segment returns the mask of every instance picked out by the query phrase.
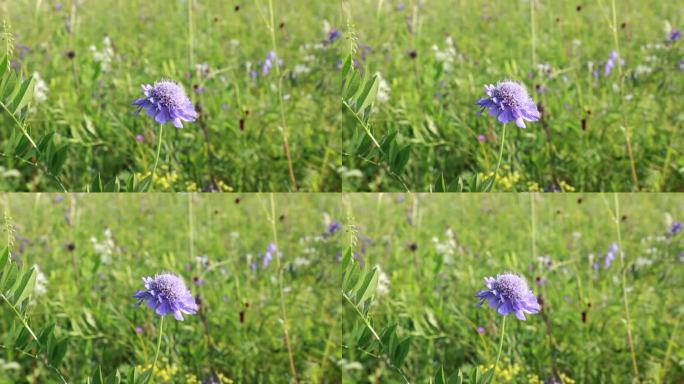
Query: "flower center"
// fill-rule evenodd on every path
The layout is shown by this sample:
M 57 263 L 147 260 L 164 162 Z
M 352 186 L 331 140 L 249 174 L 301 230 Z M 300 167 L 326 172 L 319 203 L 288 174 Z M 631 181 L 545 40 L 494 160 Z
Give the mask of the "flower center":
M 155 84 L 150 93 L 153 98 L 166 107 L 181 107 L 187 98 L 182 88 L 174 82 L 168 81 L 162 81 Z
M 182 281 L 176 276 L 170 274 L 158 275 L 151 284 L 151 288 L 166 300 L 172 301 L 180 299 L 185 293 L 186 289 Z
M 524 280 L 520 277 L 516 275 L 510 274 L 505 274 L 497 277 L 497 278 L 493 285 L 494 289 L 501 293 L 505 298 L 509 299 L 518 300 L 524 298 L 528 291 L 528 287 Z
M 529 98 L 526 90 L 519 83 L 509 81 L 499 83 L 493 92 L 493 96 L 499 99 L 501 99 L 506 106 L 514 108 L 519 108 L 523 107 Z

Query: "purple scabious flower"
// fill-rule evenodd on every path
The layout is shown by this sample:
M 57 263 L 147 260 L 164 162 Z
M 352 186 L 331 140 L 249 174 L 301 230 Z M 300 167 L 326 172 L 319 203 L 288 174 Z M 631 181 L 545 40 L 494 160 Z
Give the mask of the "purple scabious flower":
M 194 298 L 180 277 L 174 274 L 168 273 L 163 273 L 152 277 L 143 277 L 145 289 L 137 291 L 134 297 L 139 299 L 137 305 L 144 301 L 146 301 L 149 308 L 155 309 L 156 313 L 161 316 L 165 316 L 169 314 L 173 314 L 175 319 L 180 321 L 184 320 L 183 313 L 190 314 L 195 314 L 199 308 Z
M 481 108 L 478 114 L 482 114 L 483 111 L 488 108 L 490 115 L 497 117 L 498 121 L 505 124 L 513 120 L 519 128 L 525 128 L 524 119 L 533 122 L 539 120 L 540 114 L 534 102 L 528 94 L 524 86 L 518 82 L 510 81 L 498 82 L 497 86 L 491 85 L 485 85 L 486 98 L 481 98 L 476 102 Z
M 198 115 L 182 87 L 173 81 L 163 80 L 150 85 L 148 84 L 141 86 L 145 97 L 136 99 L 133 104 L 138 107 L 136 115 L 144 108 L 150 117 L 154 117 L 157 123 L 162 124 L 171 121 L 176 128 L 183 128 L 181 121 L 193 122 L 197 119 Z
M 677 221 L 676 221 L 672 223 L 669 231 L 669 235 L 672 236 L 676 235 L 677 233 L 681 232 L 682 228 L 682 223 Z
M 486 300 L 492 308 L 495 308 L 500 315 L 506 315 L 513 312 L 519 320 L 526 320 L 524 313 L 536 313 L 540 311 L 540 306 L 534 294 L 528 287 L 527 283 L 521 276 L 511 273 L 496 275 L 496 278 L 490 277 L 485 277 L 485 284 L 488 289 L 479 291 L 476 295 L 481 300 L 478 307 Z
M 675 28 L 674 30 L 673 28 L 669 35 L 669 40 L 670 42 L 674 42 L 680 39 L 681 37 L 681 32 L 680 30 Z

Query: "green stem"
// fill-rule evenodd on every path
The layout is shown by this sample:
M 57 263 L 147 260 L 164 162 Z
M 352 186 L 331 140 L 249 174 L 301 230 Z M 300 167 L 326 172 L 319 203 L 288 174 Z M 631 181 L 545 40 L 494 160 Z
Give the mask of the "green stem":
M 536 61 L 536 41 L 535 18 L 535 10 L 534 8 L 535 0 L 530 0 L 530 14 L 531 36 L 532 61 L 533 71 L 536 66 L 537 59 Z
M 491 186 L 491 190 L 493 190 L 495 186 L 502 159 L 504 148 L 506 132 L 507 124 L 504 124 L 503 127 L 501 143 L 500 151 L 494 175 L 494 179 Z
M 283 139 L 283 145 L 287 161 L 290 181 L 292 190 L 296 193 L 298 188 L 296 178 L 294 172 L 293 164 L 288 139 L 288 132 L 283 101 L 282 82 L 283 77 L 281 73 L 280 67 L 276 62 L 275 69 L 278 79 L 277 86 L 278 100 L 281 128 Z M 275 18 L 274 14 L 273 1 L 269 0 L 269 21 L 270 19 L 269 27 L 273 52 L 279 57 L 278 54 L 277 44 L 275 32 Z
M 495 374 L 491 377 L 493 378 L 496 373 L 496 368 L 500 359 L 501 354 L 503 345 L 505 331 L 505 327 L 506 321 L 507 316 L 503 316 L 502 324 L 501 326 L 501 330 L 500 341 L 498 350 L 497 355 L 493 369 Z
M 165 316 L 160 316 L 159 331 L 157 345 L 154 359 L 151 370 L 152 370 L 152 374 L 151 377 L 154 377 L 154 372 L 160 351 L 162 338 L 163 334 L 163 328 L 164 320 Z
M 155 160 L 152 172 L 152 179 L 155 179 L 154 178 L 158 164 L 158 160 L 159 160 L 162 142 L 163 134 L 163 124 L 160 124 L 157 148 Z M 154 180 L 151 181 L 154 182 Z
M 283 290 L 283 271 L 281 266 L 280 257 L 276 255 L 276 261 L 278 272 L 277 279 L 278 277 L 279 298 L 284 339 L 287 351 L 290 370 L 293 379 L 295 383 L 299 383 L 289 336 L 288 321 Z M 275 205 L 273 193 L 270 193 L 270 209 L 271 207 L 270 220 L 275 247 L 278 248 L 277 228 L 276 227 Z
M 620 223 L 621 218 L 620 213 L 620 208 L 618 194 L 614 193 L 615 211 L 614 221 L 616 225 L 616 232 L 619 251 L 621 253 L 619 257 L 621 270 L 621 276 L 622 296 L 625 315 L 625 322 L 627 335 L 627 339 L 631 360 L 633 372 L 637 383 L 640 383 L 640 377 L 636 354 L 634 347 L 632 332 L 631 319 L 627 294 L 627 289 L 626 274 L 627 270 L 625 265 L 623 256 L 624 250 L 622 245 Z

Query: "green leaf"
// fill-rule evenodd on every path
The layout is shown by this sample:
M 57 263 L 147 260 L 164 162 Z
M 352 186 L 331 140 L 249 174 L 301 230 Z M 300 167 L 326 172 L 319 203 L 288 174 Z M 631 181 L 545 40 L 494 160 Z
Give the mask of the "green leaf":
M 13 293 L 13 299 L 14 303 L 20 304 L 23 300 L 27 298 L 33 291 L 35 285 L 36 273 L 35 268 L 31 268 L 28 272 L 24 273 L 21 279 L 22 280 L 18 280 L 18 284 L 12 289 Z
M 49 164 L 49 169 L 52 174 L 56 176 L 60 173 L 63 166 L 66 160 L 67 154 L 67 150 L 68 146 L 64 145 L 55 152 L 52 157 Z
M 409 145 L 400 150 L 396 155 L 394 159 L 391 167 L 393 172 L 397 174 L 401 174 L 405 167 L 408 162 L 411 148 Z
M 410 337 L 408 337 L 399 343 L 393 353 L 392 360 L 394 365 L 398 367 L 402 365 L 404 361 L 408 354 L 410 346 Z
M 58 367 L 64 359 L 67 350 L 68 342 L 68 338 L 65 337 L 58 341 L 52 349 L 49 356 L 49 361 L 54 367 Z
M 10 255 L 9 248 L 5 247 L 0 253 L 0 270 L 4 268 L 7 263 L 8 263 Z
M 357 111 L 362 111 L 366 109 L 370 104 L 374 103 L 377 93 L 379 85 L 379 76 L 374 75 L 370 81 L 366 82 L 363 92 L 359 96 L 357 100 Z
M 14 97 L 10 110 L 15 116 L 20 110 L 26 106 L 31 99 L 33 92 L 34 87 L 33 84 L 33 78 L 29 78 L 29 79 L 23 82 L 20 87 L 17 93 Z
M 372 270 L 366 272 L 366 275 L 362 282 L 355 291 L 356 291 L 357 303 L 364 303 L 365 300 L 371 297 L 375 292 L 377 285 L 379 274 L 377 268 L 373 268 Z

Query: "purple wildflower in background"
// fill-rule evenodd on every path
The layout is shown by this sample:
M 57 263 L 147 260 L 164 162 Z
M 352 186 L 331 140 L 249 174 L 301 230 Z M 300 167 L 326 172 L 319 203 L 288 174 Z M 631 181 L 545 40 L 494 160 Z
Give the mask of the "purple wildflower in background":
M 672 223 L 670 228 L 669 231 L 669 235 L 672 236 L 676 235 L 677 233 L 681 232 L 682 228 L 682 223 L 677 221 L 676 221 Z
M 531 99 L 523 85 L 517 82 L 511 81 L 503 81 L 495 85 L 486 85 L 485 90 L 488 97 L 479 99 L 477 103 L 481 108 L 478 114 L 482 114 L 483 111 L 488 108 L 490 115 L 497 117 L 498 121 L 504 124 L 514 120 L 519 128 L 525 128 L 524 119 L 533 122 L 539 120 L 540 114 L 533 100 Z
M 613 259 L 614 261 L 615 254 L 618 250 L 618 246 L 616 243 L 612 243 L 606 255 L 604 263 L 605 268 L 609 268 L 612 263 Z
M 138 326 L 137 326 L 135 328 L 135 333 L 137 334 L 141 334 L 145 331 L 144 330 L 142 327 Z
M 478 328 L 477 326 L 477 332 L 480 334 L 484 334 L 486 330 L 484 327 L 479 326 Z
M 330 44 L 331 43 L 335 42 L 337 40 L 341 37 L 341 33 L 335 28 L 332 28 L 329 32 L 326 39 L 326 43 Z
M 163 80 L 152 85 L 148 84 L 141 86 L 145 97 L 136 99 L 133 104 L 138 107 L 136 115 L 144 108 L 149 116 L 154 117 L 156 122 L 160 124 L 164 124 L 170 120 L 176 128 L 183 128 L 181 121 L 194 122 L 198 116 L 191 102 L 186 95 L 182 87 L 173 81 Z
M 477 137 L 477 139 L 479 143 L 483 143 L 486 142 L 486 136 L 482 134 L 479 134 Z
M 674 42 L 680 39 L 681 37 L 681 32 L 680 30 L 675 28 L 674 30 L 673 28 L 669 35 L 669 40 L 670 42 Z
M 186 286 L 181 278 L 174 274 L 168 273 L 164 273 L 151 277 L 144 277 L 143 279 L 145 290 L 140 290 L 133 296 L 139 300 L 137 306 L 145 300 L 149 308 L 155 309 L 156 313 L 161 316 L 165 316 L 169 314 L 173 314 L 175 319 L 180 321 L 184 320 L 183 313 L 188 314 L 195 314 L 199 308 L 193 296 Z
M 536 298 L 523 278 L 516 274 L 506 273 L 495 276 L 497 278 L 489 277 L 485 277 L 485 284 L 488 289 L 479 291 L 476 296 L 481 300 L 478 306 L 481 306 L 484 301 L 488 301 L 490 306 L 496 309 L 498 313 L 504 316 L 513 312 L 519 320 L 526 320 L 524 313 L 536 313 L 540 311 L 540 306 Z
M 337 221 L 333 220 L 328 225 L 324 234 L 326 236 L 330 236 L 334 234 L 340 230 L 341 226 Z
M 267 55 L 266 59 L 263 64 L 262 67 L 262 75 L 267 76 L 270 72 L 274 65 L 282 66 L 282 60 L 277 58 L 277 56 L 275 52 L 274 51 L 270 51 Z
M 624 60 L 620 59 L 619 59 L 619 55 L 616 51 L 612 51 L 609 56 L 608 60 L 605 65 L 604 71 L 604 75 L 607 76 L 611 73 L 617 61 L 619 60 L 619 65 L 621 66 L 624 65 Z
M 265 270 L 266 269 L 268 268 L 273 258 L 273 255 L 276 254 L 278 258 L 282 257 L 282 252 L 278 251 L 276 246 L 275 243 L 270 243 L 268 246 L 266 251 L 262 260 L 262 266 Z
M 143 142 L 144 138 L 141 134 L 137 134 L 135 137 L 136 142 L 140 142 L 139 143 Z

